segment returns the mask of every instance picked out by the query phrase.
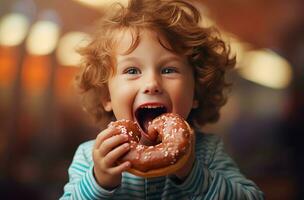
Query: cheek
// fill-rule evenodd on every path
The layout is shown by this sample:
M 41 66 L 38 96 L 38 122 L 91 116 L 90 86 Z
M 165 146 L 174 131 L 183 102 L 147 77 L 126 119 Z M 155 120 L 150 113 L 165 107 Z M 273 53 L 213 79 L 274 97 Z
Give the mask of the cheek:
M 125 96 L 127 97 L 133 93 L 134 88 L 133 84 L 131 84 L 125 81 L 124 79 L 120 78 L 115 78 L 109 81 L 109 90 L 112 98 L 115 100 L 117 100 L 113 98 L 115 98 Z M 122 101 L 122 99 L 119 100 Z
M 183 82 L 170 89 L 169 91 L 171 98 L 171 100 L 174 106 L 173 111 L 181 115 L 182 117 L 187 118 L 187 117 L 190 112 L 191 111 L 194 97 L 194 83 L 192 83 L 188 81 L 189 82 Z
M 130 84 L 122 83 L 122 82 L 118 80 L 114 80 L 114 81 L 109 82 L 109 89 L 111 100 L 113 111 L 116 117 L 116 118 L 127 117 L 126 115 L 130 112 L 130 108 L 132 108 L 133 101 L 135 92 L 134 87 Z

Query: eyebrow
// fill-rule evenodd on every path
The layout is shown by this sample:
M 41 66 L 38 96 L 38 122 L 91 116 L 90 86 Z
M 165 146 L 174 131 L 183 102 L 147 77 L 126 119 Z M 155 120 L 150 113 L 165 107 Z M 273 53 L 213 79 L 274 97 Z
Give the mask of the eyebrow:
M 172 61 L 175 61 L 185 63 L 185 59 L 182 58 L 182 56 L 174 55 L 175 54 L 168 56 L 167 56 L 163 58 L 160 58 L 160 62 L 164 63 Z
M 168 56 L 162 57 L 160 57 L 159 60 L 160 63 L 166 63 L 172 61 L 182 62 L 182 63 L 186 64 L 186 60 L 185 60 L 179 56 L 173 54 Z M 133 56 L 125 58 L 124 58 L 119 61 L 117 61 L 117 65 L 118 64 L 125 62 L 137 62 L 142 58 L 138 57 Z
M 125 62 L 136 62 L 140 60 L 140 58 L 138 57 L 126 57 L 128 58 L 124 58 L 119 61 L 117 61 L 117 65 L 118 64 Z

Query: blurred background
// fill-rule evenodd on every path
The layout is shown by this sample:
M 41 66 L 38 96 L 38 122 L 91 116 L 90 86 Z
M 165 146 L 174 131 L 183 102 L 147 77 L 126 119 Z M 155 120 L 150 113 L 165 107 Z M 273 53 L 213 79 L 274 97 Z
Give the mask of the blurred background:
M 93 22 L 102 16 L 112 0 L 51 0 L 0 0 L 0 193 L 1 199 L 57 199 L 63 194 L 63 186 L 68 181 L 67 171 L 77 146 L 82 142 L 94 138 L 99 130 L 92 122 L 88 115 L 83 112 L 78 95 L 73 86 L 73 78 L 78 70 L 79 56 L 75 53 L 75 48 L 85 45 L 88 40 L 87 34 Z M 241 0 L 190 0 L 203 14 L 202 26 L 218 26 L 226 41 L 231 43 L 233 53 L 237 54 L 237 67 L 227 77 L 233 84 L 228 103 L 222 110 L 222 116 L 218 123 L 204 127 L 205 131 L 223 135 L 228 151 L 238 164 L 242 172 L 249 178 L 255 181 L 264 192 L 268 200 L 285 199 L 303 199 L 304 171 L 303 139 L 304 129 L 304 10 L 304 0 Z

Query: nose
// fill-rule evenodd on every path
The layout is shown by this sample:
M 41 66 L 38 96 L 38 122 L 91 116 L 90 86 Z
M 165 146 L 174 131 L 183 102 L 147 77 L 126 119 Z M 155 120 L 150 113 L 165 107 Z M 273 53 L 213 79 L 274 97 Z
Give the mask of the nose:
M 146 81 L 144 82 L 143 89 L 143 93 L 146 94 L 153 95 L 157 94 L 161 94 L 162 93 L 162 89 L 161 85 L 160 80 L 158 80 L 159 78 L 154 75 L 151 76 L 146 78 Z

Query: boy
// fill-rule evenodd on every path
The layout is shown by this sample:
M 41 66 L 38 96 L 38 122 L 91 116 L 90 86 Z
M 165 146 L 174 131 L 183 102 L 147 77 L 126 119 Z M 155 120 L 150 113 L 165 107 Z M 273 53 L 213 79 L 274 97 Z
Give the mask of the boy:
M 118 165 L 116 161 L 129 150 L 129 145 L 124 135 L 116 135 L 118 130 L 108 127 L 98 134 L 96 140 L 87 142 L 79 146 L 69 170 L 69 180 L 64 189 L 64 194 L 61 199 L 263 199 L 263 194 L 252 181 L 248 180 L 243 176 L 230 158 L 224 153 L 221 141 L 216 136 L 200 132 L 200 127 L 206 123 L 216 121 L 219 116 L 219 109 L 225 102 L 223 91 L 228 85 L 224 79 L 225 72 L 234 66 L 235 58 L 229 58 L 229 52 L 222 40 L 216 37 L 214 30 L 198 27 L 200 16 L 197 10 L 189 4 L 179 1 L 131 0 L 127 8 L 121 5 L 102 20 L 90 44 L 80 51 L 84 58 L 83 65 L 83 70 L 79 80 L 79 86 L 84 91 L 85 105 L 86 110 L 94 116 L 97 121 L 126 119 L 135 121 L 141 125 L 146 124 L 153 118 L 157 117 L 159 110 L 178 114 L 188 121 L 196 133 L 195 150 L 189 160 L 182 169 L 164 177 L 148 178 L 147 179 L 124 172 L 131 167 L 131 163 L 127 161 Z M 139 119 L 135 113 L 144 105 L 149 107 Z

